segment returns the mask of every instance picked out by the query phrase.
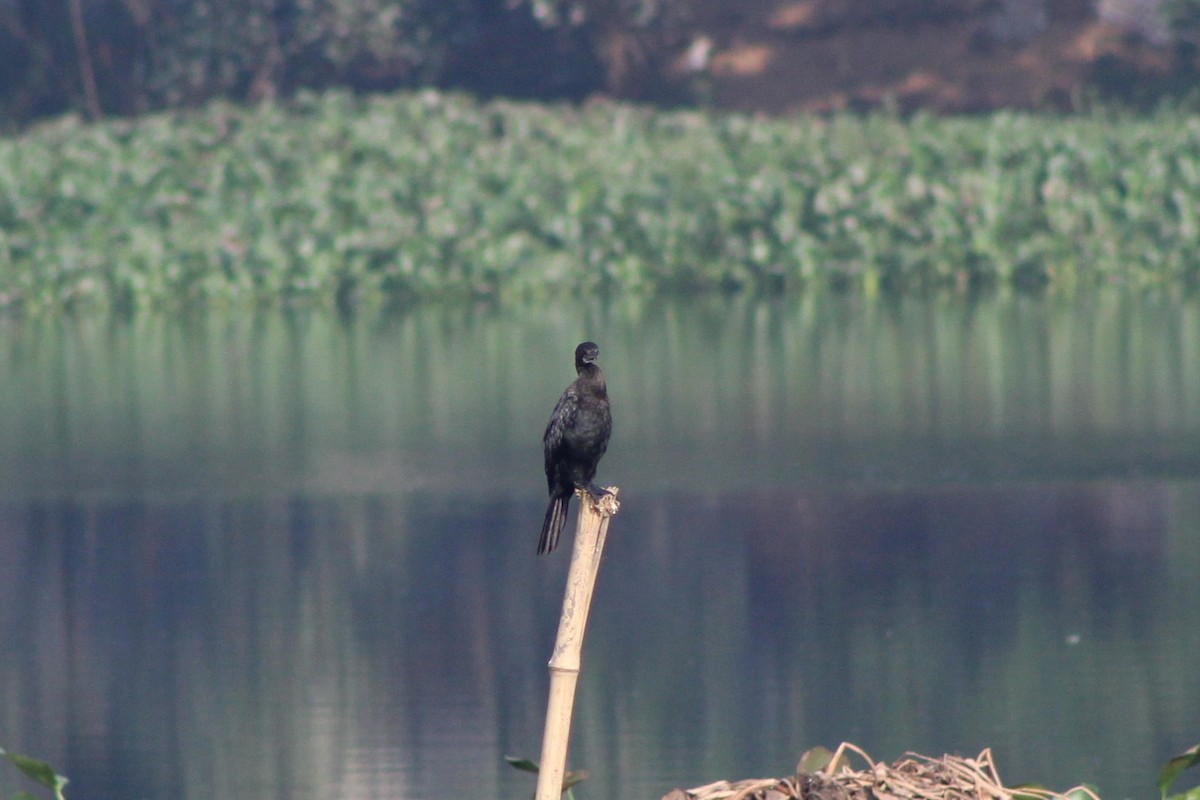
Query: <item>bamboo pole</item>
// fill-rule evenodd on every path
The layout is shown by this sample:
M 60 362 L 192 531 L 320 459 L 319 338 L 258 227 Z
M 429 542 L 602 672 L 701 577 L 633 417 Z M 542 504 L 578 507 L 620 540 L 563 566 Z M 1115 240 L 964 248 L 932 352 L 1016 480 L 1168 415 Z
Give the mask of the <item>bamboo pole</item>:
M 582 498 L 558 631 L 553 653 L 549 662 L 550 686 L 535 800 L 559 800 L 562 794 L 575 690 L 581 662 L 581 651 L 589 609 L 610 519 L 618 511 L 617 488 L 609 487 L 608 494 L 595 503 L 587 492 L 577 492 Z

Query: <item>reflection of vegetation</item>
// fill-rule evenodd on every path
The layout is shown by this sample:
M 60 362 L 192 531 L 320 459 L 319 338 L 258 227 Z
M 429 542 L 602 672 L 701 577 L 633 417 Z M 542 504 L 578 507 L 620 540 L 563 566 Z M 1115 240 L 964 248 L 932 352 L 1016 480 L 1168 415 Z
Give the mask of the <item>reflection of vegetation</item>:
M 476 310 L 429 305 L 401 314 L 66 315 L 7 321 L 0 329 L 0 451 L 5 453 L 0 520 L 0 635 L 14 664 L 0 671 L 1 694 L 43 709 L 72 705 L 44 722 L 4 712 L 4 740 L 34 740 L 87 786 L 86 764 L 125 764 L 123 780 L 157 787 L 138 796 L 273 797 L 291 781 L 321 787 L 321 797 L 359 780 L 358 796 L 421 795 L 396 784 L 438 785 L 442 771 L 468 776 L 444 796 L 520 797 L 499 754 L 528 749 L 540 733 L 544 667 L 562 588 L 532 552 L 540 503 L 537 439 L 581 331 L 594 329 L 612 357 L 612 389 L 623 414 L 608 476 L 639 494 L 608 548 L 578 707 L 576 763 L 598 765 L 585 791 L 596 796 L 654 797 L 648 776 L 772 774 L 792 764 L 801 742 L 854 740 L 885 756 L 991 745 L 1016 778 L 1114 787 L 1192 739 L 1200 690 L 1194 615 L 1200 604 L 1200 492 L 1195 492 L 1200 308 L 1172 293 L 1115 291 L 1038 299 L 1005 293 L 970 299 L 809 294 L 785 300 L 706 298 L 685 303 L 564 304 Z M 67 743 L 81 729 L 97 731 L 83 757 Z M 163 748 L 154 760 L 129 754 L 151 738 Z M 969 489 L 962 483 L 996 478 L 1002 486 Z
M 742 500 L 705 498 L 703 510 L 665 501 L 625 518 L 639 540 L 623 558 L 619 545 L 611 555 L 629 574 L 605 597 L 589 641 L 610 643 L 588 670 L 602 686 L 583 682 L 580 709 L 608 709 L 614 698 L 632 698 L 582 731 L 573 753 L 588 764 L 642 760 L 707 782 L 721 777 L 772 774 L 795 759 L 796 742 L 855 740 L 893 758 L 909 750 L 944 753 L 991 746 L 1016 782 L 1038 780 L 1059 787 L 1096 780 L 1103 795 L 1126 796 L 1124 786 L 1144 780 L 1163 745 L 1194 732 L 1200 677 L 1194 668 L 1195 627 L 1187 627 L 1200 599 L 1195 534 L 1200 506 L 1187 497 L 1194 483 L 1157 500 L 1170 510 L 1169 531 L 1128 530 L 1122 512 L 1098 507 L 1095 521 L 1078 520 L 1075 532 L 1055 529 L 1108 493 L 1050 489 L 980 496 L 937 488 L 906 519 L 887 501 L 877 516 L 859 511 L 879 493 L 823 499 L 821 493 L 752 491 Z M 649 733 L 628 748 L 618 733 L 631 730 Z M 630 619 L 639 619 L 638 631 L 625 631 Z M 1070 747 L 1047 749 L 1047 739 Z
M 802 742 L 855 739 L 892 758 L 910 749 L 939 753 L 991 745 L 1010 777 L 1065 787 L 1087 777 L 1111 789 L 1115 776 L 1144 785 L 1161 743 L 1192 735 L 1200 683 L 1186 621 L 1198 605 L 1200 501 L 1193 485 L 1180 490 L 1167 553 L 1131 558 L 1119 527 L 1085 531 L 1086 541 L 1060 551 L 1048 546 L 1042 526 L 1013 538 L 1015 513 L 982 542 L 967 522 L 995 515 L 995 503 L 965 502 L 956 514 L 939 491 L 929 506 L 943 513 L 917 544 L 901 539 L 905 526 L 872 527 L 880 518 L 863 517 L 829 531 L 802 516 L 820 496 L 780 493 L 676 502 L 646 496 L 628 507 L 601 581 L 577 712 L 574 763 L 597 765 L 585 792 L 593 797 L 658 797 L 666 786 L 628 784 L 638 776 L 689 776 L 696 784 L 722 777 L 774 774 L 792 764 Z M 469 496 L 400 492 L 395 497 L 58 503 L 3 508 L 7 554 L 18 582 L 0 582 L 7 610 L 16 596 L 39 610 L 38 626 L 0 614 L 5 642 L 23 657 L 0 675 L 5 693 L 52 709 L 64 696 L 79 704 L 47 722 L 39 738 L 64 741 L 79 725 L 97 724 L 90 759 L 144 789 L 123 796 L 279 798 L 282 787 L 312 787 L 311 796 L 468 796 L 472 784 L 486 797 L 528 798 L 527 783 L 497 764 L 501 753 L 537 743 L 546 693 L 541 680 L 562 585 L 530 555 L 537 502 L 480 504 L 483 487 Z M 49 668 L 62 653 L 88 668 L 64 675 Z M 829 511 L 843 515 L 871 500 L 860 493 Z M 1007 500 L 1010 507 L 1038 507 L 1041 497 L 1028 493 Z M 91 720 L 86 707 L 122 708 L 122 714 Z M 1128 601 L 1140 589 L 1156 595 L 1152 605 Z M 1090 757 L 1065 761 L 1064 750 Z
M 401 313 L 361 313 L 348 318 L 317 312 L 44 316 L 0 327 L 0 412 L 0 452 L 6 453 L 0 495 L 37 496 L 67 482 L 72 491 L 227 491 L 240 495 L 251 487 L 296 491 L 309 484 L 359 494 L 416 486 L 440 490 L 469 481 L 531 492 L 546 407 L 557 396 L 573 343 L 596 336 L 613 358 L 611 392 L 622 413 L 606 468 L 611 476 L 654 490 L 710 484 L 770 486 L 856 481 L 1096 479 L 1195 475 L 1200 440 L 1200 351 L 1200 305 L 1173 293 L 1114 290 L 1040 299 L 1000 293 L 960 301 L 919 296 L 866 298 L 817 292 L 769 301 L 743 296 L 646 303 L 561 302 L 483 310 L 429 304 Z
M 196 298 L 314 296 L 329 302 L 354 298 L 532 294 L 562 289 L 777 288 L 809 283 L 913 285 L 986 281 L 1031 284 L 1108 280 L 1165 281 L 1197 275 L 1200 252 L 1200 141 L 1194 119 L 1165 112 L 1151 119 L 1051 119 L 1009 114 L 973 119 L 851 117 L 769 120 L 687 113 L 656 113 L 611 104 L 572 109 L 471 101 L 427 93 L 360 101 L 335 93 L 246 111 L 216 103 L 202 112 L 80 127 L 66 122 L 0 143 L 0 301 L 30 306 L 96 299 L 127 304 Z

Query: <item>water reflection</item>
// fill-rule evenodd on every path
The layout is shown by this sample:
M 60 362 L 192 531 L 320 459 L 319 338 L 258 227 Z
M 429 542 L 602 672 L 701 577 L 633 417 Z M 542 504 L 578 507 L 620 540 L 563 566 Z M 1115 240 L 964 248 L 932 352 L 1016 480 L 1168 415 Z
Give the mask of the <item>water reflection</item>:
M 399 487 L 448 490 L 469 482 L 525 491 L 551 397 L 570 370 L 570 343 L 589 335 L 601 340 L 618 420 L 606 466 L 631 487 L 655 491 L 701 485 L 784 486 L 813 482 L 1194 476 L 1200 467 L 1200 303 L 1167 296 L 1112 292 L 1066 299 L 1025 297 L 864 299 L 818 295 L 769 301 L 700 299 L 689 303 L 556 305 L 549 308 L 422 309 L 399 315 L 368 313 L 349 319 L 313 312 L 5 321 L 0 329 L 0 412 L 13 424 L 1 427 L 0 497 L 72 493 L 295 491 L 391 492 Z
M 1193 743 L 1199 714 L 1200 502 L 1200 315 L 1184 302 L 1117 294 L 1070 303 L 1016 297 L 985 302 L 821 300 L 531 312 L 437 310 L 345 320 L 313 314 L 7 322 L 0 332 L 0 443 L 6 456 L 0 500 L 1 744 L 53 759 L 81 797 L 528 797 L 533 783 L 501 763 L 501 754 L 537 755 L 546 671 L 565 561 L 532 557 L 543 506 L 538 436 L 584 330 L 602 342 L 619 424 L 601 476 L 624 487 L 585 651 L 572 760 L 594 775 L 580 797 L 651 797 L 718 778 L 787 773 L 802 749 L 851 739 L 881 758 L 993 748 L 1007 781 L 1097 782 L 1106 798 L 1145 794 L 1160 760 Z

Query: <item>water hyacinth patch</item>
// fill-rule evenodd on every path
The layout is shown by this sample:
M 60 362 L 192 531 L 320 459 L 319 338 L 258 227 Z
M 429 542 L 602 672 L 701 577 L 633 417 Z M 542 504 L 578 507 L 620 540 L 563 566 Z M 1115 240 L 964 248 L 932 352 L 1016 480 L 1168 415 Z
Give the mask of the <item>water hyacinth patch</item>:
M 982 282 L 1041 286 L 1103 281 L 1174 282 L 1200 275 L 1200 118 L 1164 110 L 1151 117 L 1042 117 L 1008 112 L 973 118 L 899 117 L 885 114 L 769 119 L 598 103 L 577 107 L 491 102 L 432 92 L 363 98 L 335 92 L 246 109 L 218 102 L 198 110 L 86 125 L 69 118 L 0 141 L 0 304 L 32 308 L 82 302 L 136 305 L 245 298 L 264 303 L 300 296 L 323 300 L 535 295 L 558 291 L 775 290 L 818 284 L 908 287 Z

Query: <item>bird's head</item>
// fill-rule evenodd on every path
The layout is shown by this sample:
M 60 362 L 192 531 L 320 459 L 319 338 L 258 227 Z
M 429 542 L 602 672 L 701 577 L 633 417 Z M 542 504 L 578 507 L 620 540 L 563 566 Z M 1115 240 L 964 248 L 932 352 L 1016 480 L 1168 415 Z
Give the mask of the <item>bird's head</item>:
M 599 347 L 593 342 L 588 341 L 579 344 L 575 351 L 575 365 L 577 370 L 581 369 L 586 365 L 595 364 L 599 354 Z

